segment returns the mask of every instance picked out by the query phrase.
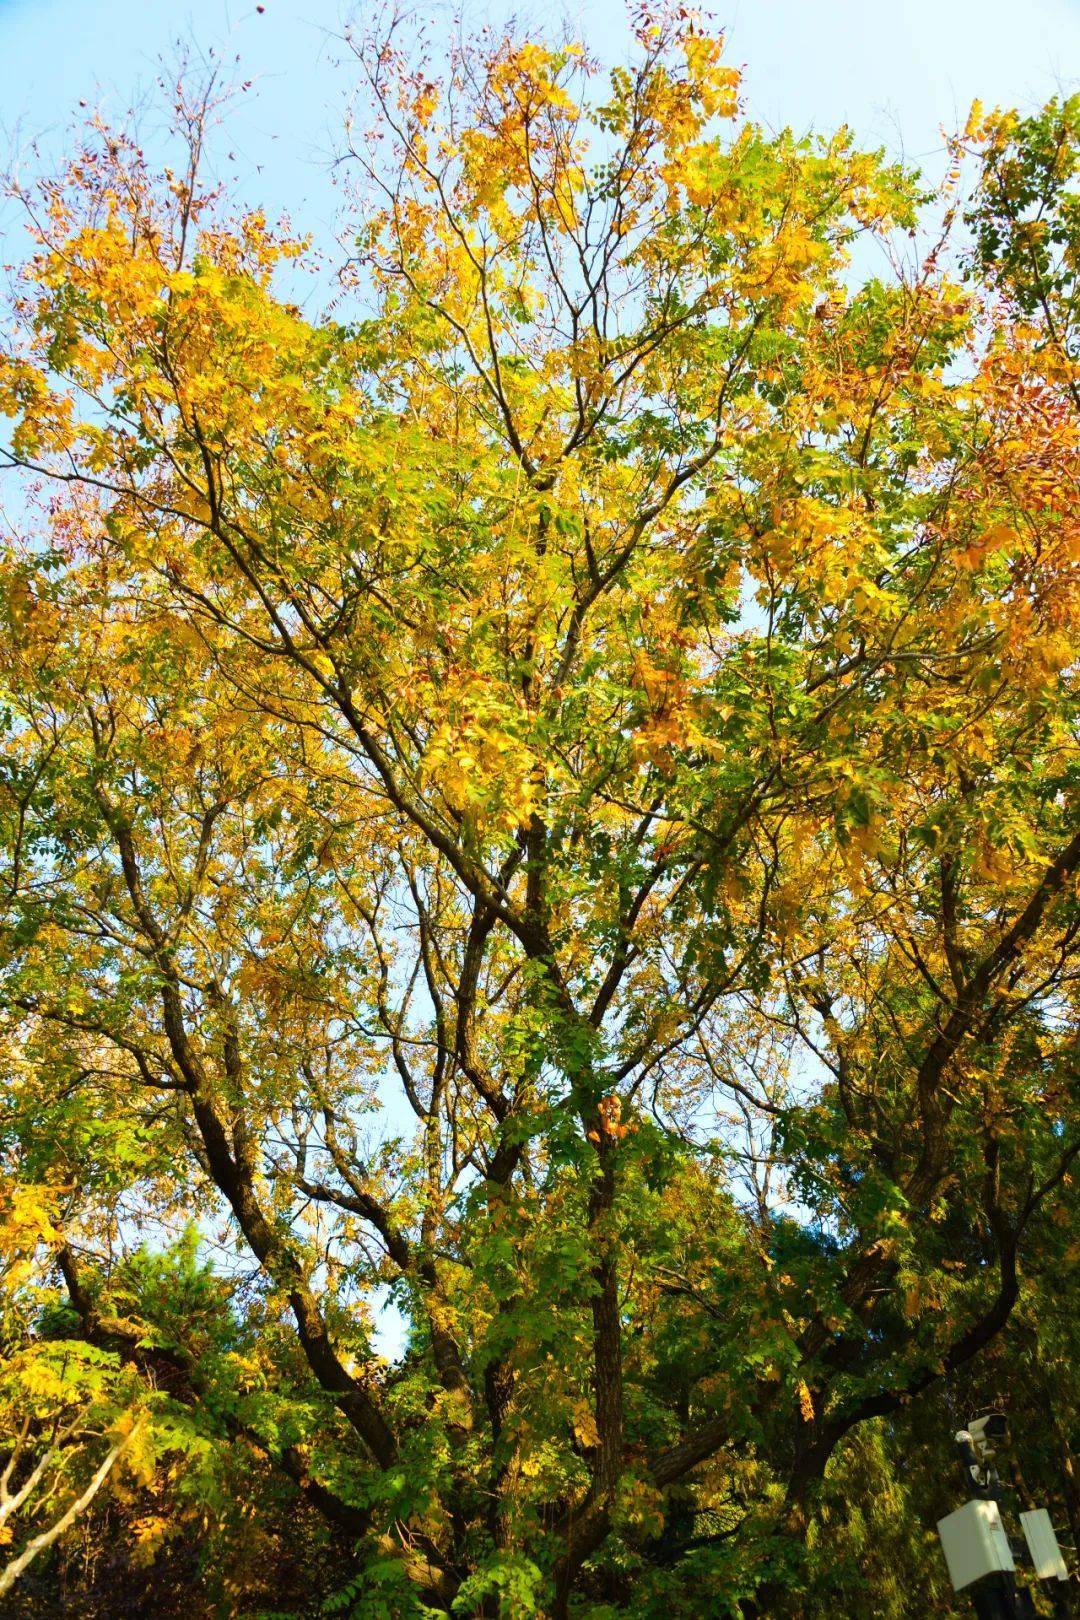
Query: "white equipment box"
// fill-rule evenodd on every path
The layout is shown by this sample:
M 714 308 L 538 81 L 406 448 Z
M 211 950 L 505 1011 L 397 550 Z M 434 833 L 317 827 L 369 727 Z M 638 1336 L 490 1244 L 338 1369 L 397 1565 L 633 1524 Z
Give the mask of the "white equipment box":
M 937 1523 L 937 1528 L 954 1590 L 960 1591 L 986 1576 L 997 1572 L 1012 1572 L 1015 1567 L 1007 1536 L 1003 1526 L 997 1504 L 987 1500 L 972 1500 Z
M 1034 1569 L 1040 1580 L 1058 1579 L 1064 1581 L 1068 1580 L 1068 1571 L 1061 1553 L 1048 1512 L 1044 1508 L 1020 1513 L 1020 1519 Z

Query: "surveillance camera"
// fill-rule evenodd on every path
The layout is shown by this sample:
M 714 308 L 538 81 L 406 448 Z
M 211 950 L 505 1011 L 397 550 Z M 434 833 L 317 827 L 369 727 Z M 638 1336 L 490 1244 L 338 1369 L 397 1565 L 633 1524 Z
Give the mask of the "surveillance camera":
M 1006 1415 L 998 1411 L 990 1411 L 968 1421 L 967 1430 L 973 1447 L 980 1460 L 993 1454 L 996 1442 L 1003 1441 L 1007 1433 L 1008 1425 Z

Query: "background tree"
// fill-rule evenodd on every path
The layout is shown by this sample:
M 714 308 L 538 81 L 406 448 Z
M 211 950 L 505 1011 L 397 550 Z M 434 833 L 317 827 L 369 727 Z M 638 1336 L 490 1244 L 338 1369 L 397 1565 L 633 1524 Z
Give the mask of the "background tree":
M 1076 629 L 1075 108 L 969 124 L 980 168 L 966 281 L 947 266 L 961 200 L 953 172 L 936 246 L 919 250 L 920 184 L 850 138 L 797 141 L 743 121 L 720 41 L 685 19 L 641 18 L 634 62 L 603 80 L 584 49 L 482 37 L 436 61 L 398 27 L 353 43 L 367 129 L 350 128 L 341 167 L 354 189 L 353 249 L 333 314 L 313 320 L 280 291 L 281 273 L 311 251 L 255 214 L 233 219 L 200 177 L 214 90 L 176 103 L 185 163 L 159 176 L 125 136 L 97 128 L 66 174 L 25 198 L 34 240 L 0 373 L 26 517 L 6 548 L 3 1003 L 12 1068 L 3 1140 L 18 1181 L 72 1192 L 54 1270 L 82 1333 L 155 1387 L 168 1377 L 227 1511 L 227 1443 L 257 1472 L 266 1458 L 347 1547 L 339 1607 L 361 1614 L 800 1614 L 875 1580 L 876 1613 L 899 1613 L 895 1579 L 837 1503 L 857 1491 L 864 1525 L 890 1491 L 911 1524 L 928 1502 L 894 1477 L 901 1447 L 995 1366 L 1069 1366 L 1056 1310 L 1037 1349 L 1048 1257 L 1060 1255 L 1076 1154 Z M 213 1272 L 153 1257 L 192 1220 L 230 1253 Z M 388 1365 L 372 1338 L 388 1290 L 408 1324 L 404 1356 Z

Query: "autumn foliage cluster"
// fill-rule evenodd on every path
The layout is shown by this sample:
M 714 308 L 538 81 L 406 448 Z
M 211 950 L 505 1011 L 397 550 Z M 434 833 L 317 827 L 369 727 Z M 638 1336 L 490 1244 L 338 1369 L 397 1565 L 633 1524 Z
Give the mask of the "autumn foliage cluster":
M 1080 100 L 1023 115 L 975 110 L 933 183 L 838 134 L 802 139 L 748 120 L 720 39 L 677 14 L 639 17 L 627 65 L 603 72 L 584 47 L 489 35 L 432 50 L 398 24 L 352 43 L 357 113 L 341 134 L 346 246 L 326 308 L 295 290 L 333 251 L 234 207 L 205 177 L 216 90 L 178 91 L 172 168 L 96 123 L 64 172 L 22 190 L 21 266 L 0 339 L 5 504 L 0 562 L 0 1612 L 22 1615 L 654 1618 L 952 1614 L 933 1522 L 964 1499 L 950 1435 L 988 1400 L 1009 1408 L 1017 1505 L 1049 1505 L 1066 1544 L 1080 1539 L 1077 1009 L 1080 966 Z

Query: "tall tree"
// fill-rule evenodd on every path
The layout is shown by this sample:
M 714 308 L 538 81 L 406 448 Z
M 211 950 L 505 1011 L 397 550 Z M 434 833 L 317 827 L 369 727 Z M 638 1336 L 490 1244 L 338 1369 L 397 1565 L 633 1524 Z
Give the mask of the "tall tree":
M 333 314 L 312 319 L 279 290 L 312 250 L 252 212 L 235 217 L 200 178 L 211 96 L 177 101 L 185 163 L 161 175 L 124 135 L 96 128 L 66 173 L 25 198 L 34 239 L 0 367 L 23 514 L 4 549 L 3 1005 L 11 1074 L 2 1144 L 13 1176 L 64 1201 L 43 1257 L 68 1297 L 67 1327 L 153 1383 L 217 1437 L 261 1451 L 363 1557 L 343 1603 L 378 1614 L 802 1613 L 804 1531 L 837 1448 L 855 1471 L 874 1442 L 858 1432 L 980 1367 L 1020 1299 L 1026 1254 L 1058 1245 L 1080 1141 L 1076 1072 L 1078 503 L 1076 106 L 968 125 L 980 168 L 965 279 L 954 251 L 960 172 L 950 176 L 939 242 L 920 251 L 920 182 L 852 141 L 770 135 L 743 118 L 721 41 L 684 19 L 644 16 L 633 61 L 605 79 L 582 48 L 481 37 L 436 62 L 390 33 L 353 44 L 368 126 L 347 136 L 354 242 Z M 111 1258 L 133 1230 L 177 1236 L 192 1218 L 236 1252 L 190 1321 Z M 404 1356 L 388 1364 L 372 1337 L 388 1293 L 408 1325 Z

